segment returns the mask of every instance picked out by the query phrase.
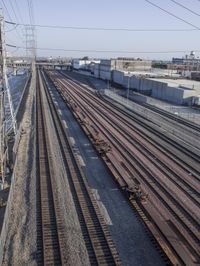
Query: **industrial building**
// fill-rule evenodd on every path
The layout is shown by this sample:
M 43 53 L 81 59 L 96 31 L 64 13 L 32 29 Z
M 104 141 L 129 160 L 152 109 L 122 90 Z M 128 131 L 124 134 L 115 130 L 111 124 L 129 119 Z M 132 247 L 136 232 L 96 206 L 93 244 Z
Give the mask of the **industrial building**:
M 129 71 L 127 72 L 138 71 L 150 71 L 151 67 L 152 61 L 143 60 L 139 59 L 127 58 L 119 58 L 117 59 L 107 59 L 101 60 L 100 64 L 96 65 L 95 68 L 94 73 L 95 77 L 111 81 L 112 79 L 112 71 L 114 70 Z
M 180 58 L 172 58 L 172 64 L 177 67 L 175 68 L 190 70 L 196 70 L 196 71 L 200 70 L 200 58 L 196 56 L 194 51 L 191 51 L 190 55 L 185 55 L 184 57 Z
M 200 81 L 200 71 L 191 71 L 190 76 L 191 74 L 191 79 L 198 80 Z
M 189 80 L 184 79 L 180 79 L 180 74 L 178 74 L 176 70 L 161 70 L 157 68 L 155 72 L 151 67 L 151 61 L 139 60 L 127 58 L 119 58 L 117 59 L 103 59 L 98 62 L 93 61 L 89 60 L 73 60 L 73 68 L 78 70 L 83 69 L 91 72 L 91 74 L 100 79 L 112 82 L 114 85 L 123 87 L 124 88 L 131 89 L 143 94 L 151 96 L 155 98 L 177 104 L 184 105 L 191 105 L 199 103 L 200 87 L 200 82 Z
M 167 101 L 178 104 L 183 105 L 192 105 L 194 102 L 194 98 L 198 93 L 198 89 L 200 89 L 200 82 L 199 84 L 195 86 L 193 82 L 189 80 L 185 80 L 181 79 L 177 80 L 161 79 L 149 79 L 154 82 L 154 84 L 151 91 L 151 95 L 152 97 Z
M 118 71 L 114 70 L 112 73 L 112 81 L 116 84 L 118 84 L 125 88 L 128 88 L 153 97 L 159 99 L 167 101 L 178 104 L 183 104 L 192 105 L 194 101 L 194 97 L 200 94 L 200 82 L 197 82 L 189 80 L 182 79 L 156 78 L 147 78 L 144 76 L 139 76 L 122 71 Z
M 73 69 L 78 70 L 89 70 L 90 72 L 91 68 L 91 64 L 92 65 L 100 63 L 100 60 L 89 60 L 77 59 L 73 59 L 72 61 L 72 65 Z

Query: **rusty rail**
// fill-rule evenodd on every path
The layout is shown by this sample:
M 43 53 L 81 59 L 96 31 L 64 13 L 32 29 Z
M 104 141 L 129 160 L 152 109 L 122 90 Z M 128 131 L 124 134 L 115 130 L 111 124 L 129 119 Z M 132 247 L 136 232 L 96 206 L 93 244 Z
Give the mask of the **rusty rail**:
M 149 196 L 147 201 L 138 201 L 138 197 L 130 197 L 130 201 L 141 216 L 159 243 L 165 253 L 173 264 L 178 264 L 195 265 L 199 263 L 199 245 L 200 241 L 199 232 L 200 225 L 197 217 L 199 208 L 199 177 L 198 166 L 195 167 L 195 171 L 194 180 L 187 175 L 185 169 L 181 163 L 174 159 L 165 148 L 165 155 L 163 156 L 158 146 L 154 143 L 146 138 L 142 139 L 140 133 L 132 127 L 128 125 L 126 118 L 122 119 L 120 113 L 114 107 L 112 109 L 97 97 L 70 79 L 63 79 L 63 76 L 53 73 L 51 77 L 65 101 L 81 124 L 85 131 L 91 139 L 97 150 L 101 152 L 102 157 L 110 168 L 120 186 L 124 189 L 128 187 L 129 197 L 131 191 L 135 192 L 133 188 L 138 186 L 136 179 L 142 186 Z M 188 203 L 183 204 L 183 201 L 179 199 L 184 196 L 187 198 Z M 108 147 L 110 144 L 109 150 L 104 150 L 104 146 Z M 102 142 L 108 145 L 101 146 Z

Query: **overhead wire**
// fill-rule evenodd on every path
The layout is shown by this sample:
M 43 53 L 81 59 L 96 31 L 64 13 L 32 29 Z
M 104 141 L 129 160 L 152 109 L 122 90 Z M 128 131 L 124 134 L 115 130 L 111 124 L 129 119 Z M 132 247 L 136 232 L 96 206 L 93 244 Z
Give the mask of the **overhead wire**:
M 33 8 L 32 1 L 31 0 L 27 0 L 29 13 L 30 23 L 30 25 L 33 25 L 34 21 L 33 14 Z
M 1 0 L 4 8 L 7 14 L 8 18 L 12 20 L 12 18 L 9 11 L 7 6 L 4 1 L 5 0 Z M 23 44 L 23 38 L 22 37 L 17 30 L 17 27 L 13 28 L 12 31 L 13 29 L 15 33 L 17 38 L 21 39 L 21 40 Z M 6 31 L 7 32 L 10 30 Z
M 1 0 L 5 10 L 10 20 L 12 21 L 12 19 L 6 5 L 5 4 L 4 0 Z
M 22 23 L 23 24 L 24 23 L 23 16 L 22 17 L 21 13 L 17 0 L 14 0 L 15 2 L 16 7 L 18 11 L 19 16 Z
M 134 32 L 138 32 L 142 31 L 147 32 L 167 32 L 167 31 L 172 32 L 181 31 L 179 32 L 190 31 L 196 31 L 200 30 L 200 29 L 145 29 L 139 28 L 135 29 L 131 28 L 113 28 L 95 27 L 87 27 L 69 26 L 51 25 L 37 24 L 33 24 L 34 27 L 47 28 L 63 29 L 82 30 L 101 31 L 121 31 Z M 21 26 L 28 26 L 29 24 L 18 23 L 11 21 L 4 21 L 8 24 L 16 25 Z
M 193 27 L 193 29 L 141 29 L 119 28 L 113 28 L 91 27 L 82 27 L 68 26 L 48 25 L 34 24 L 33 9 L 32 1 L 31 0 L 27 0 L 29 12 L 30 19 L 30 25 L 35 26 L 33 27 L 53 28 L 66 29 L 85 30 L 110 31 L 156 31 L 154 32 L 161 31 L 195 31 L 200 30 L 200 27 L 197 26 L 181 18 L 161 7 L 148 0 L 143 0 L 145 1 L 157 8 L 168 14 L 185 23 Z M 37 48 L 37 50 L 48 50 L 76 52 L 89 52 L 110 53 L 180 53 L 178 52 L 183 53 L 190 51 L 189 50 L 179 51 L 128 51 L 106 50 L 86 50 L 74 49 L 52 48 Z M 29 24 L 21 23 L 13 22 L 13 21 L 10 15 L 8 15 L 10 21 L 5 21 L 6 23 L 11 24 L 18 26 L 28 26 Z M 20 49 L 26 49 L 26 47 L 20 46 L 11 46 Z M 9 14 L 8 10 L 3 0 L 2 1 L 6 9 L 8 14 Z M 172 0 L 171 1 L 175 3 L 176 1 Z M 16 19 L 17 21 L 17 17 L 15 15 Z
M 107 53 L 124 53 L 134 54 L 143 53 L 148 54 L 153 53 L 157 54 L 158 53 L 184 53 L 192 51 L 188 49 L 184 50 L 177 50 L 155 51 L 134 51 L 116 50 L 90 50 L 78 49 L 74 49 L 56 48 L 51 48 L 37 47 L 38 50 L 44 50 L 57 51 L 61 51 L 78 52 L 89 52 L 94 53 L 92 52 Z M 5 44 L 8 46 L 13 48 L 26 49 L 26 47 L 16 46 L 17 45 Z M 199 52 L 200 50 L 195 50 L 193 49 L 194 52 Z
M 8 30 L 5 30 L 5 32 L 10 32 L 16 29 L 17 26 L 18 28 L 18 25 L 16 23 L 15 26 L 12 28 Z
M 170 0 L 170 1 L 183 8 L 188 11 L 197 16 L 200 16 L 200 14 L 194 11 L 180 3 L 174 0 Z
M 24 25 L 26 29 L 26 53 L 28 57 L 28 53 L 30 53 L 32 58 L 36 57 L 36 52 L 35 45 L 36 47 L 35 34 L 34 19 L 33 4 L 32 0 L 27 0 L 28 10 L 29 14 L 30 24 L 28 24 Z
M 158 5 L 154 3 L 149 0 L 144 0 L 144 1 L 157 8 L 161 10 L 171 16 L 185 23 L 186 24 L 191 26 L 196 29 L 200 30 L 200 27 L 197 26 L 193 24 L 178 16 L 165 9 Z
M 15 17 L 16 21 L 18 21 L 18 17 L 15 11 L 15 8 L 14 8 L 11 0 L 9 0 L 10 5 L 13 13 Z
M 16 21 L 20 21 L 18 19 L 17 13 L 16 15 L 15 9 L 13 5 L 12 0 L 9 0 L 10 5 L 13 13 L 16 19 Z M 16 27 L 16 31 L 17 31 L 19 36 L 21 37 L 19 38 L 23 41 L 22 42 L 24 41 L 23 38 L 19 32 L 17 28 Z

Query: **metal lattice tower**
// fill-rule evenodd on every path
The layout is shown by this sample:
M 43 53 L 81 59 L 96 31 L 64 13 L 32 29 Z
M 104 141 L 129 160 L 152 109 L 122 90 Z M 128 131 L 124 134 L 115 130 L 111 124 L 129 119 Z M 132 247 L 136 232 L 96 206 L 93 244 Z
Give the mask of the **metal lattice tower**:
M 1 99 L 0 128 L 0 150 L 1 171 L 1 175 L 2 183 L 4 183 L 6 170 L 6 166 L 7 152 L 8 148 L 6 142 L 6 129 L 5 108 L 5 98 L 6 94 L 7 94 L 9 106 L 11 117 L 11 126 L 8 131 L 13 133 L 14 137 L 16 133 L 16 122 L 14 112 L 10 90 L 10 89 L 7 77 L 6 58 L 5 40 L 4 21 L 2 10 L 0 10 L 0 72 L 1 78 L 0 83 L 1 93 L 0 95 Z
M 35 58 L 36 54 L 36 50 L 35 45 L 36 47 L 35 38 L 35 30 L 34 26 L 28 25 L 26 25 L 25 28 L 26 47 L 26 54 L 27 60 L 31 62 Z

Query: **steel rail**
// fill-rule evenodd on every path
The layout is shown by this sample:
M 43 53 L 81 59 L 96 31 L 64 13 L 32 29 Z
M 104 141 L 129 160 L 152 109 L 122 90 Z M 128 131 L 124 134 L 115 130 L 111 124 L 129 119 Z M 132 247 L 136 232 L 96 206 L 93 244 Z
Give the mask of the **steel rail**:
M 85 177 L 81 169 L 77 163 L 76 158 L 74 154 L 68 137 L 64 128 L 57 110 L 55 104 L 54 104 L 48 89 L 46 83 L 44 83 L 45 87 L 45 91 L 54 124 L 57 134 L 63 157 L 64 160 L 68 178 L 73 196 L 83 235 L 89 255 L 90 261 L 92 265 L 120 265 L 120 260 L 118 254 L 113 243 L 107 227 L 104 221 L 99 212 L 98 207 L 91 193 L 89 188 Z M 43 75 L 43 81 L 45 81 L 45 77 Z
M 174 212 L 177 213 L 178 211 Z M 80 93 L 79 93 L 80 94 Z M 79 95 L 80 96 L 80 95 Z
M 170 151 L 173 147 L 177 150 L 179 150 L 183 152 L 183 153 L 187 155 L 187 159 L 184 161 L 190 161 L 190 157 L 197 161 L 199 167 L 200 161 L 200 153 L 196 154 L 190 149 L 187 148 L 181 145 L 161 132 L 158 127 L 156 129 L 155 126 L 152 122 L 141 116 L 138 116 L 138 114 L 131 110 L 128 110 L 124 111 L 121 107 L 117 106 L 107 99 L 101 97 L 102 101 L 103 100 L 100 104 L 105 107 L 105 108 L 110 110 L 110 112 L 114 113 L 123 119 L 124 123 L 129 123 L 129 126 L 132 126 L 132 130 L 135 127 L 148 137 L 155 141 L 156 141 L 155 137 L 158 136 L 159 139 L 163 139 L 165 141 L 169 144 L 171 144 Z M 84 93 L 90 95 L 93 99 L 95 101 L 97 100 L 96 95 L 84 87 Z M 78 84 L 68 77 L 68 75 L 61 73 L 64 76 L 71 82 L 75 85 L 79 86 L 80 89 L 83 88 Z M 144 131 L 144 127 L 146 131 L 145 133 Z M 161 145 L 160 141 L 158 145 Z M 173 152 L 173 155 L 177 156 Z M 150 136 L 149 132 L 152 133 Z M 140 127 L 137 126 L 140 125 Z M 165 148 L 167 148 L 166 145 Z M 169 147 L 168 150 L 169 152 Z
M 55 194 L 54 177 L 52 166 L 52 160 L 50 151 L 45 123 L 44 111 L 43 102 L 41 94 L 41 83 L 39 75 L 37 73 L 37 81 L 36 104 L 36 121 L 37 143 L 37 163 L 36 167 L 38 179 L 39 187 L 39 192 L 38 205 L 39 209 L 37 210 L 38 232 L 38 241 L 37 245 L 38 249 L 38 253 L 37 260 L 39 265 L 64 265 L 64 260 L 62 254 L 62 231 L 61 227 L 62 221 L 58 204 L 57 199 Z
M 92 121 L 100 131 L 101 129 L 102 131 L 102 127 L 98 126 L 98 125 L 99 122 L 102 126 L 104 125 L 100 122 L 99 117 L 94 118 L 90 117 Z M 127 150 L 130 150 L 129 152 L 131 157 L 132 157 L 138 152 L 143 153 L 143 151 L 138 149 L 137 148 L 137 152 L 133 153 L 132 153 L 130 149 L 131 148 L 127 148 Z M 110 142 L 112 142 L 112 138 L 114 138 L 114 132 L 110 131 L 110 132 L 108 131 L 110 135 L 110 139 L 108 135 L 107 136 Z M 117 136 L 116 137 L 117 141 L 120 142 L 119 138 L 120 139 L 123 135 L 122 134 Z M 113 125 L 112 124 L 112 120 L 111 119 L 110 126 L 111 124 L 115 129 L 116 131 L 120 131 Z M 190 219 L 193 219 L 195 216 L 195 212 L 192 217 L 189 213 L 186 215 L 190 215 Z M 84 102 L 82 102 L 79 107 L 81 107 L 80 108 L 84 106 Z M 175 199 L 175 195 L 177 194 L 171 194 L 171 197 Z M 154 171 L 154 179 L 155 179 L 157 174 Z M 194 219 L 194 223 L 197 227 L 198 225 L 199 224 L 195 222 L 195 221 Z M 123 148 L 123 145 L 126 143 L 121 143 L 121 148 Z M 103 109 L 101 113 L 99 113 L 100 117 L 103 113 Z M 188 193 L 188 191 L 185 191 L 185 195 L 189 194 Z M 197 190 L 192 189 L 194 190 L 192 191 L 198 193 Z M 87 114 L 88 118 L 90 115 L 88 112 Z M 87 101 L 87 105 L 89 105 L 89 101 Z M 142 147 L 139 147 L 143 149 L 144 149 L 143 145 Z M 196 202 L 197 205 L 198 203 L 198 201 L 194 201 Z M 182 205 L 182 210 L 184 210 L 183 206 Z M 160 175 L 162 176 L 162 174 L 160 171 Z M 128 141 L 131 143 L 131 142 L 129 139 Z M 196 232 L 198 236 L 198 231 Z M 89 106 L 92 108 L 92 105 Z M 97 109 L 96 107 L 96 111 L 97 113 Z M 161 181 L 158 182 L 162 183 Z M 75 97 L 74 100 L 76 100 Z M 98 123 L 96 121 L 98 120 Z M 112 143 L 113 145 L 115 144 L 113 143 Z M 128 160 L 128 158 L 125 159 Z M 157 180 L 159 180 L 158 177 Z M 107 122 L 109 123 L 108 120 Z M 106 126 L 105 124 L 104 127 Z M 168 194 L 170 193 L 169 191 Z M 178 200 L 177 203 L 178 205 Z M 184 207 L 186 207 L 185 205 Z M 85 107 L 84 108 L 85 110 Z M 108 129 L 108 126 L 107 127 Z M 152 166 L 153 168 L 153 165 Z M 164 185 L 163 186 L 164 188 Z M 192 213 L 192 210 L 191 211 Z
M 131 127 L 123 120 L 118 116 L 116 118 L 120 121 L 114 120 L 114 115 L 112 111 L 109 110 L 109 112 L 112 116 L 110 115 L 107 120 L 111 125 L 111 119 L 112 121 L 112 126 L 116 128 L 114 129 L 117 131 L 121 130 L 121 134 L 126 134 L 126 138 L 130 137 L 130 141 L 133 145 L 133 140 L 131 139 L 134 139 L 134 141 L 142 142 L 144 137 L 138 130 L 136 132 L 135 128 Z M 190 176 L 188 176 L 188 172 L 183 171 L 178 165 L 177 167 L 177 162 L 176 160 L 174 165 L 175 167 L 174 171 L 177 171 L 176 177 L 177 175 L 181 176 L 185 176 L 185 180 L 182 180 L 186 186 L 188 186 L 189 189 L 193 189 L 194 191 L 195 181 L 194 183 Z M 159 146 L 154 144 L 152 140 L 147 148 L 150 149 L 150 148 L 155 152 L 150 154 L 155 158 L 159 160 L 159 159 L 156 153 L 161 150 Z M 165 154 L 168 159 L 169 157 L 168 170 L 172 172 L 173 161 L 173 158 L 166 153 Z M 96 109 L 97 112 L 99 107 L 100 109 L 101 104 L 100 102 L 97 102 Z M 136 135 L 137 134 L 132 135 L 129 131 L 129 127 L 134 132 L 138 134 Z M 103 115 L 106 111 L 102 109 L 99 114 Z M 200 169 L 199 164 L 198 166 L 199 170 L 197 173 L 197 180 L 198 180 Z M 95 100 L 93 98 L 91 106 L 95 104 Z M 145 141 L 149 143 L 149 139 L 145 138 Z M 126 133 L 122 131 L 126 129 Z M 195 175 L 191 176 L 195 179 Z M 166 159 L 161 155 L 163 157 L 162 160 Z M 137 136 L 137 135 L 139 135 L 139 140 Z M 89 101 L 88 99 L 88 103 L 89 105 Z M 106 115 L 105 113 L 104 118 Z M 81 105 L 80 108 L 82 108 Z M 123 123 L 123 128 L 122 126 Z M 157 150 L 154 149 L 156 148 Z

